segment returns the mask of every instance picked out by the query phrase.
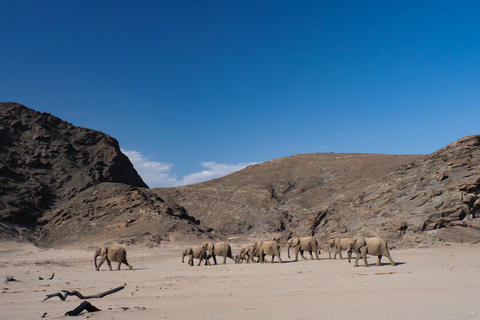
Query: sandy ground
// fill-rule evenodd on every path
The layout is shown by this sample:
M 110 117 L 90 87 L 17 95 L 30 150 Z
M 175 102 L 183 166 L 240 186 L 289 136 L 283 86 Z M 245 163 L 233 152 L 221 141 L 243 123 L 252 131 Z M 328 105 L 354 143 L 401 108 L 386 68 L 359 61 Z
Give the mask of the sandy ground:
M 57 297 L 43 301 L 46 295 L 65 290 L 77 290 L 84 295 L 93 295 L 123 285 L 125 289 L 99 299 L 87 299 L 102 311 L 94 313 L 83 313 L 76 318 L 102 319 L 367 319 L 480 319 L 480 245 L 446 245 L 441 247 L 390 251 L 398 265 L 394 267 L 386 262 L 380 267 L 374 266 L 377 257 L 369 257 L 370 267 L 354 267 L 345 260 L 330 260 L 327 253 L 322 253 L 319 261 L 308 261 L 291 262 L 283 248 L 284 264 L 235 264 L 229 259 L 225 265 L 190 267 L 187 263 L 181 264 L 181 252 L 184 246 L 169 245 L 155 248 L 127 247 L 128 259 L 134 270 L 109 271 L 105 263 L 97 273 L 93 265 L 93 249 L 40 249 L 28 244 L 0 243 L 0 273 L 2 284 L 0 296 L 0 319 L 55 319 L 68 318 L 64 313 L 78 306 L 83 300 L 71 295 L 63 302 Z M 14 277 L 15 281 L 6 281 L 7 276 Z M 240 247 L 234 245 L 234 254 Z M 48 279 L 54 273 L 54 279 Z

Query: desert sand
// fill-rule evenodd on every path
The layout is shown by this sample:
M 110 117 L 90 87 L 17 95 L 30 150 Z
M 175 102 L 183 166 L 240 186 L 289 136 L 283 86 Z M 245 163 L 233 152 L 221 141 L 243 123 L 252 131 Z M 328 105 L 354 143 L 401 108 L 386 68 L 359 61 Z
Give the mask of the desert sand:
M 444 244 L 438 247 L 397 250 L 390 251 L 398 266 L 391 266 L 386 258 L 381 267 L 374 266 L 377 257 L 369 257 L 370 267 L 355 267 L 346 260 L 330 260 L 327 252 L 322 252 L 320 261 L 302 260 L 295 262 L 287 258 L 286 250 L 282 248 L 283 264 L 235 263 L 227 258 L 227 265 L 193 266 L 181 262 L 181 252 L 185 246 L 172 244 L 151 248 L 136 246 L 126 246 L 129 263 L 133 265 L 133 270 L 128 270 L 124 265 L 120 271 L 109 271 L 106 262 L 98 272 L 94 269 L 93 260 L 94 248 L 46 249 L 23 243 L 0 243 L 0 267 L 2 279 L 0 298 L 0 319 L 54 319 L 71 318 L 63 314 L 78 306 L 83 300 L 71 295 L 63 302 L 57 296 L 44 301 L 47 295 L 65 290 L 76 290 L 85 295 L 92 295 L 125 285 L 123 290 L 99 299 L 87 299 L 101 311 L 93 313 L 84 312 L 76 318 L 101 319 L 355 319 L 480 319 L 480 264 L 479 245 Z M 233 244 L 234 253 L 238 252 L 241 244 Z M 6 281 L 7 277 L 13 277 L 14 281 Z

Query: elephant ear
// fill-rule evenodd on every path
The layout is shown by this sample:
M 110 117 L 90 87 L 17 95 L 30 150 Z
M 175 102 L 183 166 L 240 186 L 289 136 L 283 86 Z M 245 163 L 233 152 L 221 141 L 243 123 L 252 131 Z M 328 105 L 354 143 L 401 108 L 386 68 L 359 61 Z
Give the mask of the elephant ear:
M 299 245 L 300 241 L 300 239 L 298 238 L 294 238 L 292 242 L 292 246 L 294 246 L 294 247 L 298 245 Z
M 212 242 L 208 242 L 203 245 L 205 246 L 203 246 L 206 251 L 210 251 L 213 250 L 214 244 Z

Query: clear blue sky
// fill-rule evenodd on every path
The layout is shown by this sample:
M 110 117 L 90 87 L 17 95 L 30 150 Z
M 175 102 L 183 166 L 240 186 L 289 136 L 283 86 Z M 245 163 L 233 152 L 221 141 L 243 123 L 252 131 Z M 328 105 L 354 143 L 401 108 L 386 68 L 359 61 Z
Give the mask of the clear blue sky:
M 0 101 L 14 101 L 36 110 L 50 113 L 75 125 L 102 131 L 116 138 L 150 187 L 169 186 L 196 182 L 220 176 L 249 164 L 300 153 L 325 152 L 412 154 L 428 154 L 464 136 L 480 132 L 480 1 L 254 1 L 43 1 L 1 0 L 0 5 Z

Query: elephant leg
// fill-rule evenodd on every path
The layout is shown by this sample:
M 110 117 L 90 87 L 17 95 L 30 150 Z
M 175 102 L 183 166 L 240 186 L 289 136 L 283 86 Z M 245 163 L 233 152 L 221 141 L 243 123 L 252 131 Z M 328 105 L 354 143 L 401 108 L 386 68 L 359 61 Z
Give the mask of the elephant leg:
M 224 260 L 223 264 L 226 264 L 227 255 L 224 255 Z
M 115 270 L 119 271 L 121 267 L 122 262 L 120 259 L 117 266 L 117 269 Z
M 391 265 L 393 266 L 397 265 L 396 264 L 392 258 L 391 257 L 389 253 L 385 253 L 387 254 L 383 254 L 390 260 Z
M 364 261 L 364 265 L 365 267 L 369 267 L 367 260 L 367 254 L 366 250 L 367 251 L 366 247 L 362 248 L 361 251 L 362 257 Z
M 316 249 L 318 248 L 315 248 L 315 254 L 316 260 L 320 260 L 319 255 L 319 251 L 321 251 Z
M 351 263 L 352 253 L 352 251 L 347 251 L 347 254 L 348 262 Z
M 214 265 L 217 265 L 216 256 L 214 255 L 212 256 L 214 263 Z
M 110 270 L 112 270 L 111 262 L 108 258 L 107 256 L 106 261 Z
M 131 265 L 127 262 L 126 257 L 123 262 L 131 271 L 133 267 L 131 266 L 133 265 Z
M 274 257 L 276 256 L 272 255 L 271 260 L 272 265 L 274 262 Z
M 281 258 L 280 253 L 279 251 L 278 257 L 279 263 L 282 263 L 282 259 Z
M 377 266 L 381 266 L 381 261 L 382 255 L 378 255 L 378 259 L 376 265 Z
M 106 258 L 105 256 L 102 256 L 100 261 L 98 265 L 96 270 L 99 271 L 100 268 L 103 263 L 105 262 Z
M 309 251 L 310 255 L 310 260 L 314 260 L 314 259 L 312 251 Z
M 356 253 L 356 257 L 354 265 L 354 267 L 358 267 L 358 265 L 359 267 L 358 262 L 361 256 L 361 254 L 358 250 Z M 351 257 L 351 252 L 349 252 L 350 254 Z
M 199 260 L 197 266 L 200 266 L 202 261 L 202 258 L 199 258 Z
M 301 257 L 305 260 L 307 260 L 307 258 L 305 258 L 304 254 L 304 250 L 300 250 Z
M 338 250 L 338 252 L 340 259 L 344 260 L 343 259 L 342 254 L 342 250 L 340 250 L 342 249 Z

